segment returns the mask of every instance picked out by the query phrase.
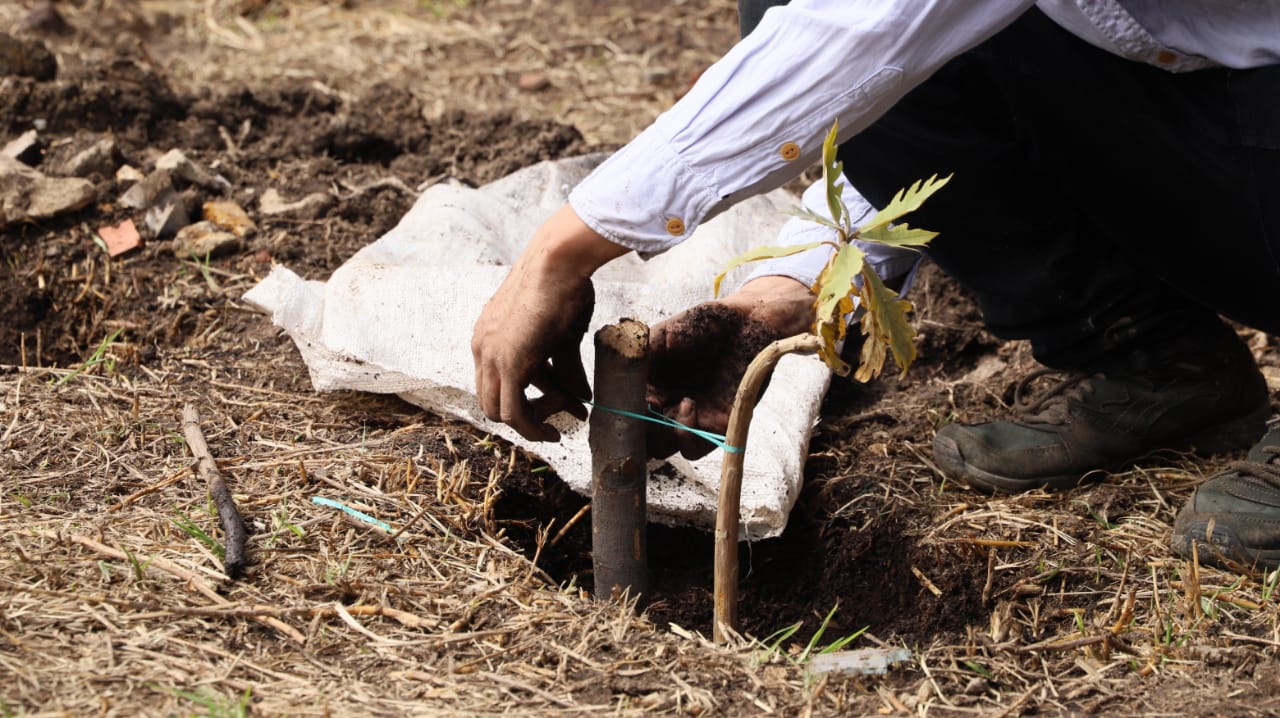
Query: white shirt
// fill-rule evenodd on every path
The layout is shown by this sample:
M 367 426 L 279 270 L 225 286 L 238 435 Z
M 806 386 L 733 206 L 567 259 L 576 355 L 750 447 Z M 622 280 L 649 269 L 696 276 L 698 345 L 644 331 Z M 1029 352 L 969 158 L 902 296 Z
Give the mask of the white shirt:
M 596 231 L 612 241 L 650 257 L 684 240 L 698 225 L 739 200 L 781 186 L 816 161 L 833 119 L 838 119 L 842 140 L 862 130 L 950 59 L 983 42 L 1035 5 L 1061 26 L 1090 43 L 1122 57 L 1180 72 L 1219 66 L 1245 68 L 1280 63 L 1280 2 L 1261 0 L 798 0 L 766 12 L 759 26 L 704 73 L 688 94 L 572 191 L 569 200 L 576 213 Z M 818 250 L 771 262 L 761 273 L 783 274 L 811 284 L 827 254 Z M 817 224 L 789 221 L 776 243 L 791 244 L 814 240 Z M 885 263 L 909 266 L 898 252 L 880 253 L 872 261 L 886 278 L 896 275 Z M 854 218 L 870 207 L 846 186 L 846 198 Z M 805 202 L 825 214 L 825 201 Z

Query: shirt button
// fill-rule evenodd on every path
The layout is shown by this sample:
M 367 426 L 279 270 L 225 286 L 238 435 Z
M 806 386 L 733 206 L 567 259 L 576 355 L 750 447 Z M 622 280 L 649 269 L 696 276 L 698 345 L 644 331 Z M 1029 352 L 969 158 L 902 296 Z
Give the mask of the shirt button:
M 1161 64 L 1166 65 L 1172 63 L 1177 59 L 1177 55 L 1173 52 L 1166 50 L 1159 50 L 1156 55 L 1156 61 Z
M 779 152 L 782 158 L 787 161 L 792 161 L 796 159 L 800 156 L 801 152 L 799 145 L 793 142 L 786 142 L 780 147 Z
M 673 236 L 682 236 L 685 232 L 685 223 L 679 218 L 670 218 L 666 224 L 666 231 Z

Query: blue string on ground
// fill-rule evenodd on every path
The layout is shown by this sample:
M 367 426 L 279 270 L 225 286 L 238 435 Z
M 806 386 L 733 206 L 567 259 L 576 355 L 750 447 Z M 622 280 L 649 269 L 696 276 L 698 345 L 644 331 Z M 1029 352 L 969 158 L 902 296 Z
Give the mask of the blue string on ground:
M 340 502 L 325 497 L 313 496 L 311 502 L 340 510 L 365 523 L 387 531 L 393 530 L 389 524 L 350 507 Z

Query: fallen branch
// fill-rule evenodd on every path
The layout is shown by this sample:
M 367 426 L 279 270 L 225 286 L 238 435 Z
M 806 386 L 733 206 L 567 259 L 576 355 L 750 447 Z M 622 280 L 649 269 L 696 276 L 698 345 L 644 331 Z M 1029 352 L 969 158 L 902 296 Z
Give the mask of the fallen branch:
M 217 509 L 225 537 L 225 547 L 223 561 L 225 574 L 231 578 L 236 578 L 243 574 L 246 563 L 245 546 L 247 535 L 247 529 L 222 476 L 208 449 L 207 443 L 200 427 L 200 418 L 194 405 L 186 404 L 182 413 L 183 432 L 187 444 L 197 461 L 196 468 L 199 475 L 206 482 Z

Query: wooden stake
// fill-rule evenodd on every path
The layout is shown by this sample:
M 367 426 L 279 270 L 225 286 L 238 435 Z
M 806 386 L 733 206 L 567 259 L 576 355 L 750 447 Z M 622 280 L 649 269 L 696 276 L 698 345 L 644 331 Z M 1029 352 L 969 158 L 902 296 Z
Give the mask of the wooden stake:
M 647 454 L 644 424 L 636 419 L 594 407 L 589 420 L 589 444 L 592 457 L 592 545 L 595 593 L 600 598 L 626 595 L 632 598 L 648 593 L 646 502 L 647 476 Z M 635 320 L 623 319 L 617 324 L 603 327 L 595 334 L 595 401 L 602 407 L 641 414 L 646 411 L 649 326 Z
M 727 444 L 739 450 L 725 453 L 719 492 L 715 536 L 713 607 L 713 639 L 718 642 L 726 641 L 728 632 L 736 632 L 738 628 L 737 611 L 739 570 L 738 547 L 742 470 L 749 427 L 762 386 L 782 356 L 789 353 L 813 353 L 820 347 L 821 339 L 815 335 L 806 333 L 773 342 L 756 356 L 746 370 L 736 393 L 726 435 Z
M 185 404 L 182 414 L 183 430 L 187 445 L 197 460 L 196 468 L 199 475 L 207 484 L 218 511 L 220 520 L 225 536 L 224 571 L 229 578 L 237 578 L 242 574 L 246 564 L 245 547 L 247 529 L 222 476 L 211 455 L 200 426 L 200 418 L 193 404 Z

